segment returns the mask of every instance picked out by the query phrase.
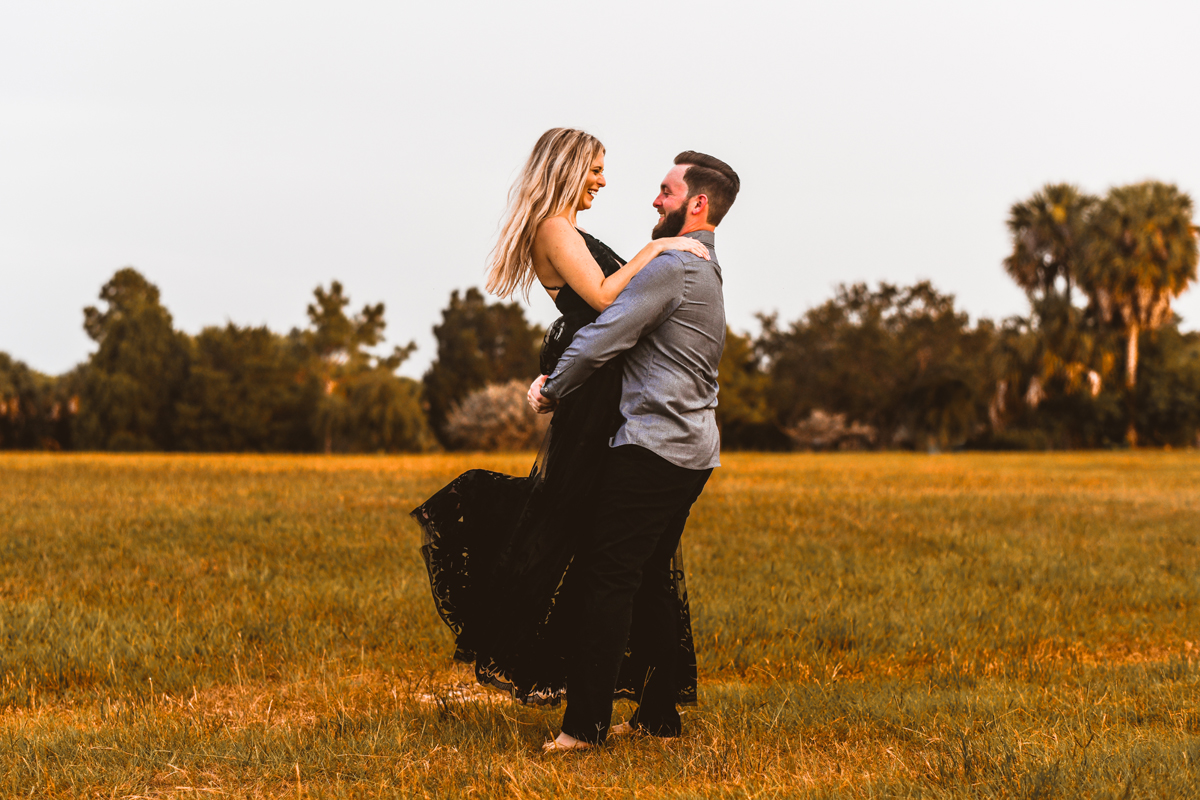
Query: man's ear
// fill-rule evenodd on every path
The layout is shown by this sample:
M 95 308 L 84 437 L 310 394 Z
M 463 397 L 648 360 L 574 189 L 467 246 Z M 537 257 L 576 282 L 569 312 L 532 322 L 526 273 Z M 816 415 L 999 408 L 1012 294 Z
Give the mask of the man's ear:
M 693 197 L 688 200 L 688 214 L 697 215 L 705 212 L 708 207 L 708 197 L 702 193 Z

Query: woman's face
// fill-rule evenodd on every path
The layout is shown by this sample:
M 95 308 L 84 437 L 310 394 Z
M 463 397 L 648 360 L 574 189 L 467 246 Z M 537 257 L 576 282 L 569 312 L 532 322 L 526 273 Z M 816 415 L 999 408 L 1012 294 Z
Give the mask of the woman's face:
M 604 169 L 604 153 L 602 150 L 594 160 L 589 170 L 582 195 L 577 206 L 577 210 L 585 210 L 591 208 L 595 195 L 606 183 L 603 173 Z

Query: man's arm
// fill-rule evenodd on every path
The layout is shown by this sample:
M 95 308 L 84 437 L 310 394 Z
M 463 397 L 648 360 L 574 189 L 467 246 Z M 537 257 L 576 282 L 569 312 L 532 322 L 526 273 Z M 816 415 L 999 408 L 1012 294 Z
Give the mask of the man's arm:
M 540 388 L 541 395 L 552 401 L 558 401 L 577 388 L 604 363 L 634 346 L 641 337 L 661 325 L 682 303 L 684 286 L 683 260 L 677 253 L 671 251 L 656 258 L 631 280 L 628 286 L 596 320 L 578 331 L 553 372 Z

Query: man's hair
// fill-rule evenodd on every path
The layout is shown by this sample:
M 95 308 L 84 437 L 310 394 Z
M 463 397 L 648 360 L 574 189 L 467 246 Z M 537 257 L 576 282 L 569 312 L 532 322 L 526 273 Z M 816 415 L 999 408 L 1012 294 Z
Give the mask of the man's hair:
M 688 188 L 689 198 L 701 194 L 707 195 L 708 200 L 708 223 L 715 226 L 719 224 L 734 202 L 740 188 L 740 179 L 736 172 L 726 163 L 712 156 L 694 151 L 685 151 L 676 156 L 674 163 L 678 165 L 689 165 L 682 178 Z

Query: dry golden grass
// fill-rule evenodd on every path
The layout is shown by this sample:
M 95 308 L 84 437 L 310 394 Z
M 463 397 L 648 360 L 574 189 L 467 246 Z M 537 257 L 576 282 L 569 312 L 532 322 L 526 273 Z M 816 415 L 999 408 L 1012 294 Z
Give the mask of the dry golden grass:
M 687 713 L 685 737 L 669 744 L 640 738 L 569 758 L 543 758 L 537 745 L 554 731 L 560 711 L 520 707 L 474 686 L 470 672 L 449 662 L 450 637 L 433 612 L 408 510 L 460 470 L 478 465 L 523 474 L 529 455 L 326 458 L 321 457 L 0 455 L 0 795 L 139 797 L 415 796 L 420 797 L 1141 797 L 1200 796 L 1200 669 L 1200 459 L 1193 452 L 1035 455 L 728 455 L 694 512 L 684 541 L 701 673 L 701 705 Z

